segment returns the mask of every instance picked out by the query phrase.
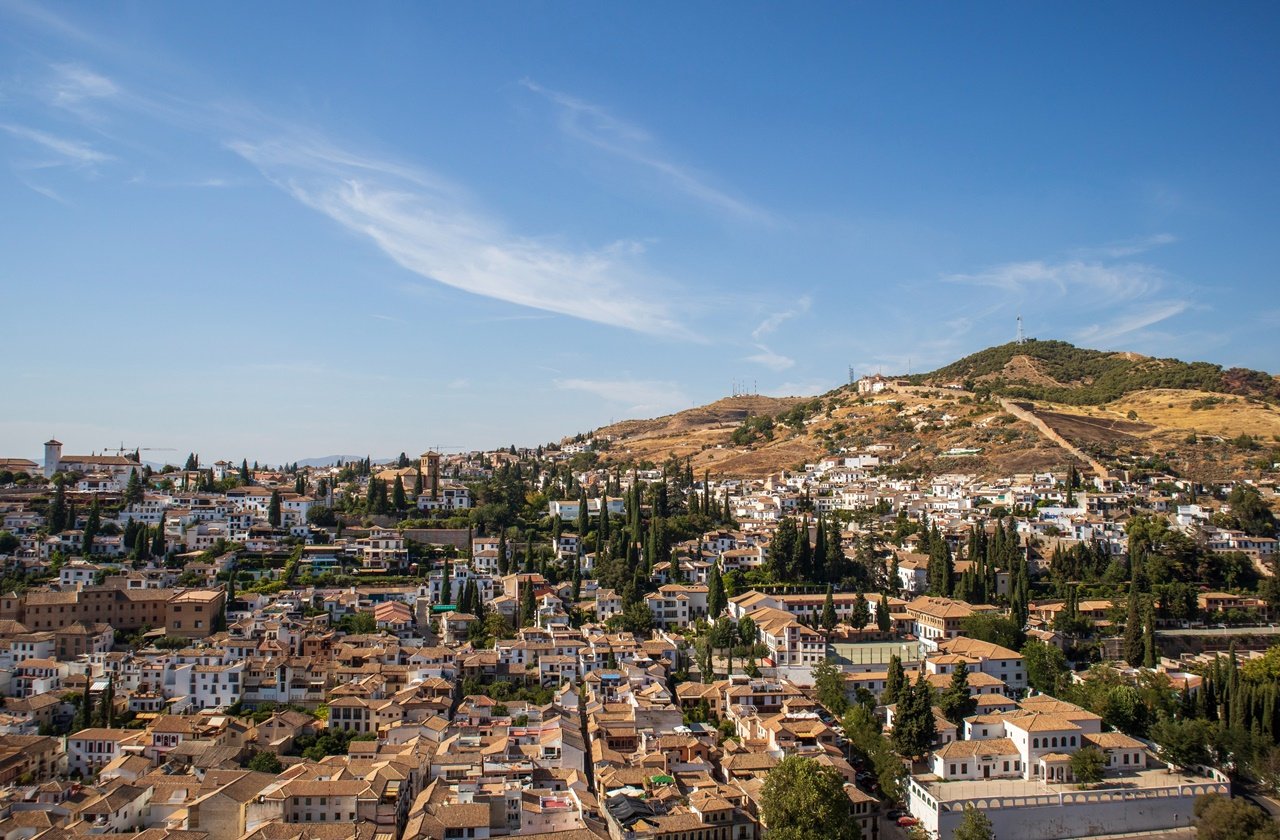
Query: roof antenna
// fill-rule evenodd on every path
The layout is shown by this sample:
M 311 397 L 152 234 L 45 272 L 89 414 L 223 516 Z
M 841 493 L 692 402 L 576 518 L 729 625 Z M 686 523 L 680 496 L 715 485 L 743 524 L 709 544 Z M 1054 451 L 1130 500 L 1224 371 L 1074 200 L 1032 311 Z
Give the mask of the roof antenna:
M 1026 343 L 1026 339 L 1023 328 L 1023 320 L 1020 314 L 1017 317 L 1017 330 L 1016 345 L 1023 345 Z

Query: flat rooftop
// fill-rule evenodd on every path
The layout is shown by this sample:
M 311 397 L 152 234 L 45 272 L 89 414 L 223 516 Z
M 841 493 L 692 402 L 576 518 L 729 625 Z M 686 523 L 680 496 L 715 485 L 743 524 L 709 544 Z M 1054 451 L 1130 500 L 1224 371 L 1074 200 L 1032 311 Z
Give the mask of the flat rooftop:
M 829 647 L 829 655 L 842 665 L 888 665 L 891 656 L 897 655 L 904 663 L 915 662 L 921 659 L 921 642 L 914 641 L 893 641 L 854 643 L 832 643 Z
M 998 797 L 1026 797 L 1078 793 L 1083 791 L 1074 783 L 1046 783 L 1040 780 L 1028 781 L 1009 779 L 941 781 L 931 774 L 915 776 L 916 781 L 940 802 Z M 1091 787 L 1091 791 L 1111 791 L 1167 788 L 1180 785 L 1212 784 L 1214 780 L 1182 771 L 1170 772 L 1162 766 L 1123 775 L 1107 776 L 1097 786 Z

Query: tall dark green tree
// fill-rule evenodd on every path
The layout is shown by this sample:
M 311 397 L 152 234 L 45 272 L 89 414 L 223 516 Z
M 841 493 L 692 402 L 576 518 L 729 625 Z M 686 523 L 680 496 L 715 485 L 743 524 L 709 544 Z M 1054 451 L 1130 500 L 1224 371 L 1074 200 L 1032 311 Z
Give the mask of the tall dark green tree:
M 581 490 L 579 494 L 579 500 L 577 524 L 579 541 L 585 540 L 587 534 L 589 529 L 589 520 L 588 501 L 585 490 Z
M 164 512 L 161 512 L 160 520 L 154 531 L 151 544 L 150 551 L 151 556 L 158 558 L 163 557 L 166 553 L 166 541 L 165 537 L 166 523 L 166 518 Z
M 936 734 L 936 724 L 932 710 L 933 691 L 921 668 L 916 681 L 899 692 L 894 716 L 893 737 L 894 746 L 899 754 L 908 757 L 917 757 L 925 755 L 931 747 Z
M 440 604 L 449 604 L 453 603 L 452 598 L 451 570 L 452 563 L 450 559 L 446 558 L 443 562 L 440 598 Z
M 727 605 L 727 600 L 718 561 L 713 561 L 708 574 L 708 595 L 707 599 L 708 617 L 713 620 L 719 617 Z
M 869 604 L 865 596 L 862 592 L 858 592 L 851 610 L 850 621 L 851 625 L 857 630 L 861 631 L 871 621 L 871 612 Z
M 241 486 L 249 486 L 252 482 L 247 462 L 247 459 L 242 459 L 242 463 L 239 469 L 239 476 Z
M 61 475 L 54 478 L 54 494 L 49 506 L 47 516 L 47 522 L 50 534 L 57 534 L 67 529 L 68 525 L 68 517 L 65 482 Z
M 520 587 L 521 592 L 520 609 L 520 627 L 528 627 L 533 625 L 536 617 L 536 604 L 533 585 L 531 581 L 526 580 Z
M 279 527 L 282 521 L 281 502 L 281 496 L 278 489 L 273 489 L 269 501 L 267 515 L 268 522 L 274 527 Z
M 968 680 L 968 667 L 963 661 L 955 665 L 949 687 L 941 695 L 938 700 L 938 704 L 945 717 L 959 728 L 965 718 L 971 716 L 976 708 L 976 699 L 971 695 Z
M 408 506 L 407 499 L 401 476 L 397 474 L 393 487 L 392 494 L 392 505 L 397 512 L 406 510 Z
M 574 558 L 572 573 L 572 583 L 571 600 L 575 607 L 581 597 L 582 567 L 582 556 L 580 547 Z
M 779 524 L 771 540 L 769 547 L 769 567 L 775 580 L 782 582 L 794 580 L 794 576 L 798 557 L 800 536 L 794 518 L 786 517 Z
M 124 493 L 124 502 L 128 505 L 138 504 L 144 499 L 144 492 L 138 469 L 131 469 Z
M 505 530 L 500 528 L 498 533 L 497 552 L 497 568 L 500 576 L 506 576 L 510 571 Z
M 1158 652 L 1155 641 L 1155 632 L 1154 627 L 1155 621 L 1152 607 L 1149 603 L 1143 613 L 1143 668 L 1155 668 L 1158 663 Z
M 1129 594 L 1123 638 L 1124 659 L 1132 666 L 1136 667 L 1142 664 L 1144 656 L 1143 631 L 1140 597 L 1136 584 L 1131 584 Z
M 85 674 L 85 685 L 81 700 L 81 707 L 79 711 L 79 722 L 82 729 L 91 727 L 93 724 L 93 714 L 94 712 L 91 692 L 92 678 L 89 674 Z
M 879 699 L 880 704 L 888 706 L 897 703 L 906 684 L 905 672 L 900 657 L 896 655 L 891 655 L 888 667 L 885 688 Z
M 83 532 L 82 543 L 82 554 L 86 557 L 91 556 L 95 539 L 101 528 L 99 500 L 95 494 L 89 512 Z
M 881 594 L 877 605 L 876 614 L 876 621 L 877 629 L 881 632 L 890 632 L 892 620 L 889 606 L 885 595 Z
M 825 557 L 823 565 L 823 569 L 827 581 L 838 583 L 844 578 L 847 570 L 848 563 L 845 557 L 839 523 L 833 519 L 828 522 L 828 533 L 825 540 Z
M 829 637 L 830 633 L 834 630 L 837 625 L 837 615 L 834 607 L 833 588 L 829 582 L 826 589 L 820 621 L 822 627 Z M 818 531 L 821 533 L 821 526 Z

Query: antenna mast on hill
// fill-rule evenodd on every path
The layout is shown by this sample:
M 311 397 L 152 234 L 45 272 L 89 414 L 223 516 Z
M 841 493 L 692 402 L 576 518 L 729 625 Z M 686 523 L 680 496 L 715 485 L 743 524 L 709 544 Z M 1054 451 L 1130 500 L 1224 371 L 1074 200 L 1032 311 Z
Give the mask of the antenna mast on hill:
M 1020 314 L 1017 317 L 1017 329 L 1016 344 L 1021 345 L 1026 344 L 1026 339 L 1023 328 L 1023 320 Z
M 856 382 L 855 370 L 853 365 L 848 365 L 848 383 L 851 385 Z

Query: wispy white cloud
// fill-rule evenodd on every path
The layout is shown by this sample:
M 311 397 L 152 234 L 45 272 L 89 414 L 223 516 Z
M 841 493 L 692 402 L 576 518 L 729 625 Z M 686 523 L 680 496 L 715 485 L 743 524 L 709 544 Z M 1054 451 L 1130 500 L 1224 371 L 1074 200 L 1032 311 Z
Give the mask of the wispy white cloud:
M 1077 331 L 1076 336 L 1077 340 L 1102 344 L 1130 335 L 1180 314 L 1190 308 L 1190 303 L 1182 300 L 1151 301 L 1148 305 L 1126 313 L 1106 324 L 1094 324 Z
M 54 190 L 46 186 L 36 183 L 24 178 L 19 178 L 22 184 L 38 194 L 69 207 L 71 203 Z
M 786 321 L 809 311 L 812 305 L 811 296 L 805 295 L 798 299 L 793 307 L 775 312 L 766 317 L 752 332 L 752 339 L 759 341 L 765 336 L 774 332 Z
M 281 140 L 264 143 L 237 141 L 229 146 L 300 202 L 324 214 L 352 232 L 368 238 L 397 263 L 424 278 L 479 295 L 568 316 L 650 334 L 693 339 L 694 335 L 672 315 L 667 298 L 658 291 L 664 283 L 637 264 L 632 246 L 624 242 L 593 249 L 572 248 L 553 241 L 509 233 L 500 222 L 470 209 L 460 192 L 429 173 L 385 161 L 354 155 L 321 143 Z
M 789 369 L 795 365 L 795 359 L 775 352 L 763 344 L 756 344 L 758 353 L 745 357 L 746 361 L 752 362 L 778 372 Z
M 554 381 L 555 387 L 561 390 L 570 390 L 588 393 L 608 402 L 626 406 L 625 410 L 631 412 L 669 412 L 689 406 L 691 401 L 675 382 L 667 381 L 628 379 L 606 380 L 573 378 Z
M 114 81 L 80 64 L 56 64 L 52 66 L 53 76 L 49 84 L 50 104 L 60 108 L 66 109 L 88 118 L 92 114 L 85 106 L 93 101 L 114 98 L 121 90 Z
M 1168 233 L 1160 233 L 1149 236 L 1117 241 L 1101 246 L 1076 249 L 1072 255 L 1083 259 L 1104 258 L 1116 259 L 1133 256 L 1147 252 L 1177 242 L 1177 238 L 1173 235 Z
M 86 143 L 54 135 L 47 132 L 20 125 L 8 124 L 0 124 L 0 128 L 14 136 L 28 141 L 58 156 L 57 160 L 32 164 L 30 168 L 40 168 L 51 165 L 87 166 L 112 160 L 112 156 L 96 149 Z
M 751 333 L 758 353 L 745 357 L 745 360 L 779 372 L 793 367 L 796 363 L 794 359 L 776 352 L 763 342 L 763 338 L 773 333 L 786 321 L 808 312 L 813 304 L 810 296 L 804 295 L 797 300 L 794 306 L 776 311 L 764 318 Z
M 760 223 L 773 223 L 772 214 L 711 184 L 707 176 L 667 159 L 655 149 L 657 143 L 647 130 L 611 115 L 606 109 L 565 93 L 547 88 L 532 79 L 526 78 L 520 81 L 521 86 L 553 103 L 560 110 L 560 129 L 569 136 L 660 175 L 669 186 L 715 210 L 741 221 Z
M 1160 289 L 1164 282 L 1164 272 L 1152 266 L 1140 263 L 1110 264 L 1099 261 L 1074 260 L 1058 261 L 1033 260 L 1003 264 L 973 274 L 951 274 L 943 277 L 944 282 L 993 287 L 1007 292 L 1030 293 L 1086 291 L 1103 296 L 1109 300 L 1131 300 L 1145 296 Z

